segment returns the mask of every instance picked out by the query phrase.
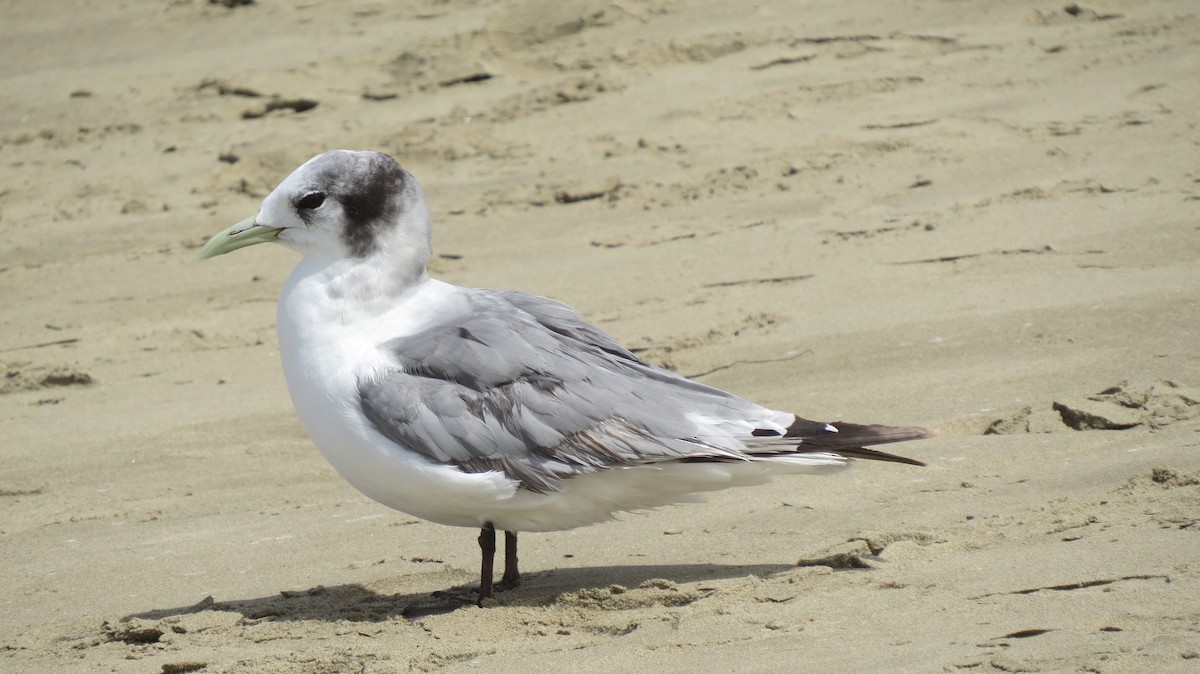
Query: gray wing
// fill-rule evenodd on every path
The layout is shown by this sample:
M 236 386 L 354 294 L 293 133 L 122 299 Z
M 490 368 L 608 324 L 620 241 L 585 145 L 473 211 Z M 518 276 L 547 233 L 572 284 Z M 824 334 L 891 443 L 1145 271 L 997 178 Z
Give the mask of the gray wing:
M 583 320 L 578 313 L 567 305 L 549 298 L 512 291 L 496 291 L 497 295 L 528 314 L 542 326 L 570 340 L 602 350 L 610 355 L 629 362 L 629 366 L 641 377 L 672 387 L 676 395 L 680 395 L 680 390 L 687 391 L 693 403 L 700 403 L 703 408 L 692 411 L 704 411 L 703 406 L 710 404 L 748 415 L 764 411 L 761 406 L 719 389 L 696 382 L 670 371 L 661 369 L 645 363 L 606 333 Z
M 642 362 L 638 357 L 620 344 L 608 334 L 583 320 L 577 312 L 566 304 L 544 297 L 513 291 L 495 291 L 496 296 L 508 302 L 514 307 L 526 313 L 545 328 L 565 337 L 597 348 L 613 356 L 638 363 Z
M 739 442 L 700 436 L 704 429 L 687 415 L 690 411 L 718 418 L 742 418 L 762 414 L 763 408 L 745 400 L 645 364 L 603 332 L 581 320 L 572 309 L 551 300 L 518 293 L 472 291 L 469 314 L 383 345 L 394 359 L 393 367 L 359 382 L 360 405 L 367 418 L 386 437 L 437 462 L 453 465 L 467 472 L 501 471 L 528 489 L 541 492 L 558 490 L 561 478 L 609 468 L 674 460 L 746 460 Z

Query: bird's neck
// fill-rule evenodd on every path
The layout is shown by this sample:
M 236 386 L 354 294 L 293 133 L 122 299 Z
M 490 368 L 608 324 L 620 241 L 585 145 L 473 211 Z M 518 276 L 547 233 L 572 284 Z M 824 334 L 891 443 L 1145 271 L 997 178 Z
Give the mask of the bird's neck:
M 295 268 L 284 289 L 284 298 L 297 305 L 293 308 L 306 314 L 312 319 L 323 321 L 335 321 L 347 325 L 376 318 L 389 311 L 429 280 L 423 261 L 399 262 L 381 254 L 363 258 L 325 258 L 317 256 L 305 256 Z

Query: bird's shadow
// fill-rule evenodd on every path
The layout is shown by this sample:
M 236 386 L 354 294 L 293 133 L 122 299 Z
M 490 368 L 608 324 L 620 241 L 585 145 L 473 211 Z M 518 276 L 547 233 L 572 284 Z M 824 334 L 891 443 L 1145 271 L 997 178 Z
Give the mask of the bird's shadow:
M 208 597 L 194 605 L 150 610 L 124 616 L 120 621 L 127 622 L 132 619 L 155 620 L 212 610 L 238 612 L 250 620 L 382 622 L 401 616 L 414 619 L 475 605 L 453 600 L 438 600 L 430 592 L 389 594 L 376 592 L 358 583 L 333 586 L 317 586 L 306 590 L 286 591 L 270 596 L 222 601 Z M 704 564 L 683 565 L 636 565 L 557 569 L 524 574 L 521 587 L 499 595 L 498 606 L 539 606 L 551 604 L 565 594 L 589 588 L 609 588 L 615 585 L 634 589 L 651 580 L 662 579 L 681 584 L 754 576 L 766 577 L 797 569 L 795 564 L 729 565 Z

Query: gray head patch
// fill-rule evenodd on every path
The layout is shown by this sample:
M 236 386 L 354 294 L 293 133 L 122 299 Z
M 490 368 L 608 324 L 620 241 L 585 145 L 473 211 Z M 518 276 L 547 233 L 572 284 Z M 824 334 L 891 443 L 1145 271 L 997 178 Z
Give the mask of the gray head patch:
M 315 177 L 315 182 L 325 189 L 328 197 L 336 199 L 342 206 L 346 218 L 345 227 L 340 236 L 353 257 L 366 257 L 378 248 L 377 238 L 380 232 L 398 219 L 405 205 L 408 188 L 408 173 L 391 157 L 379 152 L 357 153 L 338 153 Z

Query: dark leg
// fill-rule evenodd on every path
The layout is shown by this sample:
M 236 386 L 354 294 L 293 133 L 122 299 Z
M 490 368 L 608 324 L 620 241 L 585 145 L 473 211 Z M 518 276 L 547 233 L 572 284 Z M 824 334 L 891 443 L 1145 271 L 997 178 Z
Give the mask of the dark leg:
M 505 565 L 503 574 L 500 583 L 498 587 L 505 590 L 517 587 L 520 583 L 520 576 L 518 567 L 517 544 L 517 535 L 515 532 L 505 531 Z
M 480 584 L 478 590 L 471 588 L 455 588 L 432 593 L 434 597 L 465 603 L 473 603 L 482 608 L 485 600 L 494 597 L 494 589 L 502 590 L 515 585 L 518 575 L 516 571 L 516 535 L 506 532 L 506 568 L 501 583 L 493 585 L 493 570 L 496 547 L 496 532 L 493 524 L 487 522 L 481 529 L 477 540 L 481 551 Z M 424 616 L 441 614 L 454 610 L 454 607 L 438 606 L 407 606 L 402 613 L 411 619 Z
M 481 550 L 481 566 L 479 596 L 479 605 L 482 606 L 483 600 L 493 597 L 493 567 L 496 544 L 494 526 L 489 522 L 482 527 L 478 538 L 478 542 Z

